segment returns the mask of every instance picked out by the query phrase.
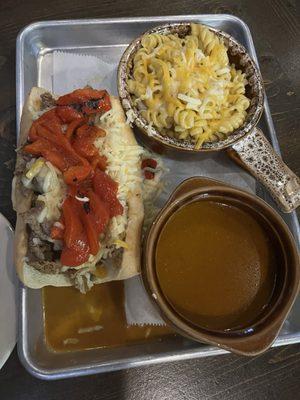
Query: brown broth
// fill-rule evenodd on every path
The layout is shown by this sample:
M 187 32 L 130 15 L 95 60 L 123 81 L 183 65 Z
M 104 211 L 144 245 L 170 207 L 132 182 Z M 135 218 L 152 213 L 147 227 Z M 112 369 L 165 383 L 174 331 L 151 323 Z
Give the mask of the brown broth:
M 124 305 L 124 286 L 122 280 L 94 286 L 86 295 L 82 294 L 77 290 L 71 287 L 65 288 L 47 287 L 43 289 L 44 323 L 46 340 L 48 347 L 57 352 L 80 350 L 92 348 L 112 347 L 141 342 L 146 340 L 155 339 L 159 340 L 164 336 L 172 334 L 171 330 L 166 327 L 153 327 L 127 326 Z M 101 327 L 98 331 L 79 333 L 78 330 L 96 326 Z
M 280 261 L 280 257 L 276 253 L 272 235 L 265 227 L 248 212 L 230 202 L 220 202 L 206 199 L 197 201 L 184 206 L 172 215 L 163 228 L 158 240 L 156 251 L 156 272 L 162 291 L 175 310 L 185 318 L 200 327 L 213 330 L 237 329 L 248 326 L 260 315 L 270 302 L 274 291 L 277 271 L 277 265 Z

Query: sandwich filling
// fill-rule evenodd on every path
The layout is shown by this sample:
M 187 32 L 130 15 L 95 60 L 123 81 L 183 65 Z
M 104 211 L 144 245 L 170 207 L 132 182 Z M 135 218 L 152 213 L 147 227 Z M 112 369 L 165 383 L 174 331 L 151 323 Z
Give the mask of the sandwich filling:
M 140 168 L 144 150 L 134 141 L 128 143 L 123 133 L 124 126 L 120 123 L 118 114 L 111 106 L 111 100 L 106 91 L 99 91 L 87 88 L 75 91 L 56 100 L 48 93 L 41 95 L 41 112 L 32 113 L 34 120 L 30 129 L 27 142 L 20 150 L 15 173 L 24 196 L 31 196 L 31 207 L 23 215 L 28 235 L 28 248 L 25 263 L 46 274 L 65 273 L 82 292 L 88 290 L 93 284 L 93 277 L 104 277 L 106 273 L 105 267 L 114 268 L 120 267 L 124 249 L 129 248 L 126 239 L 126 231 L 128 223 L 128 199 L 132 193 L 141 197 L 143 178 L 154 179 Z

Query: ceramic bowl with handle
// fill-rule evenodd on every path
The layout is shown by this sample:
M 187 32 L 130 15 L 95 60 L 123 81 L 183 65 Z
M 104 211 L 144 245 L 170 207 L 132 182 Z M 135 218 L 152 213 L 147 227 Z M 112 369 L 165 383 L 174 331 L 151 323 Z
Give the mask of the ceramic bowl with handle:
M 236 353 L 251 356 L 262 353 L 270 347 L 276 338 L 298 294 L 300 277 L 299 254 L 293 237 L 284 221 L 274 209 L 258 197 L 242 190 L 212 179 L 201 177 L 193 177 L 180 184 L 173 193 L 150 227 L 144 242 L 143 252 L 142 275 L 145 288 L 154 304 L 167 324 L 182 335 L 194 340 L 214 345 Z M 186 205 L 203 197 L 207 200 L 216 196 L 235 202 L 250 213 L 258 220 L 262 221 L 272 235 L 276 244 L 276 251 L 280 253 L 275 287 L 270 301 L 261 314 L 257 315 L 250 324 L 241 328 L 217 332 L 194 324 L 175 309 L 161 287 L 156 267 L 156 250 L 160 235 L 169 218 L 178 210 Z
M 201 153 L 215 151 L 226 150 L 229 156 L 246 169 L 265 185 L 283 212 L 291 212 L 300 205 L 300 180 L 284 163 L 281 158 L 277 155 L 263 133 L 257 126 L 264 108 L 264 92 L 262 78 L 256 65 L 247 52 L 245 48 L 230 35 L 224 32 L 208 26 L 208 29 L 223 39 L 224 43 L 228 49 L 229 62 L 234 64 L 245 73 L 248 83 L 246 87 L 246 94 L 250 101 L 250 105 L 247 111 L 247 116 L 242 126 L 237 129 L 230 135 L 221 140 L 216 136 L 214 140 L 203 144 L 201 148 L 196 150 L 191 142 L 187 140 L 181 140 L 162 135 L 157 129 L 141 116 L 140 112 L 134 103 L 133 98 L 128 89 L 127 82 L 132 70 L 134 56 L 141 46 L 142 35 L 133 41 L 125 51 L 120 61 L 118 71 L 118 91 L 124 110 L 142 134 L 145 144 L 157 152 L 180 151 L 195 153 Z M 174 23 L 156 27 L 143 34 L 150 34 L 154 33 L 165 34 L 178 34 L 181 38 L 191 33 L 191 23 Z

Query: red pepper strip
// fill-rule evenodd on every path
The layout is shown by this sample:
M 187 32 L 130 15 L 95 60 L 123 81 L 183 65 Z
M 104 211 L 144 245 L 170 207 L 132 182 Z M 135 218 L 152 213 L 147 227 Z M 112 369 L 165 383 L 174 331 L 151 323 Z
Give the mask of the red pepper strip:
M 104 232 L 109 220 L 109 210 L 105 203 L 101 201 L 97 195 L 91 190 L 87 191 L 87 196 L 90 200 L 90 207 L 95 217 L 95 222 L 97 229 L 98 234 Z
M 72 137 L 75 132 L 76 129 L 86 121 L 85 118 L 81 118 L 83 119 L 77 119 L 73 121 L 69 124 L 66 132 L 65 135 L 68 140 L 71 140 Z
M 23 149 L 25 152 L 30 153 L 33 155 L 37 155 L 37 156 L 41 155 L 42 151 L 49 145 L 51 146 L 51 145 L 47 140 L 43 139 L 39 139 L 34 142 L 26 145 L 25 145 Z
M 52 226 L 50 235 L 52 239 L 57 240 L 63 240 L 64 238 L 64 229 L 61 228 L 57 226 Z
M 52 131 L 47 125 L 43 123 L 43 124 L 38 123 L 37 128 L 37 133 L 39 137 L 42 137 L 48 140 L 56 146 L 54 147 L 60 147 L 66 151 L 67 151 L 69 156 L 70 156 L 75 159 L 73 160 L 78 162 L 78 161 L 82 159 L 78 155 L 74 150 L 71 145 L 62 132 L 60 126 L 57 130 L 52 129 Z
M 46 139 L 50 141 L 53 145 L 57 146 L 61 143 L 59 143 L 60 136 L 63 134 L 55 132 L 54 132 L 50 130 L 46 127 L 40 124 L 38 124 L 36 128 L 37 133 L 38 137 Z
M 63 172 L 66 183 L 74 185 L 87 178 L 92 171 L 92 168 L 87 160 L 79 155 L 78 155 L 69 142 L 62 134 L 51 132 L 45 127 L 38 125 L 36 130 L 41 138 L 29 145 L 26 145 L 24 149 L 25 151 L 35 155 L 41 155 L 53 164 Z
M 98 137 L 104 137 L 106 136 L 106 132 L 102 129 L 94 125 L 90 125 L 86 124 L 78 128 L 76 132 L 76 136 L 79 137 L 93 136 L 95 140 Z
M 65 246 L 63 247 L 60 259 L 62 265 L 73 267 L 79 266 L 87 261 L 89 257 L 90 250 L 85 232 L 82 232 L 78 237 L 75 242 L 73 247 L 71 248 Z
M 41 138 L 34 142 L 25 146 L 24 147 L 24 151 L 33 155 L 40 156 L 42 156 L 49 161 L 56 167 L 62 171 L 63 171 L 67 169 L 67 165 L 65 160 L 63 156 L 48 140 Z
M 93 127 L 96 128 L 96 137 L 105 137 L 106 135 L 106 131 L 99 127 L 95 126 Z
M 64 231 L 60 228 L 56 226 L 54 226 L 51 228 L 51 232 L 50 235 L 53 240 L 63 240 L 64 236 Z
M 72 248 L 72 247 L 83 230 L 83 227 L 78 214 L 78 206 L 73 198 L 66 198 L 63 204 L 62 208 L 63 216 L 65 223 L 65 228 L 64 241 L 67 247 Z
M 61 132 L 61 122 L 59 118 L 56 114 L 56 108 L 54 108 L 41 115 L 37 121 L 38 123 L 45 126 L 51 131 L 57 132 Z
M 108 175 L 104 172 L 99 169 L 96 169 L 93 179 L 93 187 L 94 191 L 100 198 L 102 200 L 108 205 L 110 213 L 110 217 L 121 215 L 123 212 L 123 207 L 119 201 L 116 195 L 117 194 L 118 184 Z
M 104 172 L 99 170 L 100 169 L 96 169 L 95 174 L 93 180 L 93 186 L 95 193 L 99 195 L 101 197 L 105 197 L 105 193 L 108 191 L 114 194 L 117 194 L 118 187 L 118 183 L 113 180 L 109 175 Z
M 72 143 L 73 147 L 78 154 L 87 159 L 90 160 L 100 155 L 97 149 L 94 144 L 97 137 L 102 137 L 106 135 L 106 132 L 95 126 L 91 126 L 86 124 L 81 126 L 77 129 L 75 137 Z M 99 158 L 99 163 L 101 160 Z M 103 167 L 103 161 L 102 164 Z
M 150 171 L 146 171 L 148 170 L 144 171 L 144 174 L 145 178 L 149 180 L 154 179 L 155 175 L 154 172 Z
M 68 189 L 68 196 L 73 197 L 75 197 L 78 193 L 78 187 L 74 185 L 70 186 L 69 184 Z
M 82 108 L 83 113 L 87 114 L 88 115 L 100 112 L 104 113 L 110 110 L 111 109 L 111 105 L 109 96 L 107 92 L 105 92 L 101 98 L 97 98 L 97 97 L 86 102 L 84 104 Z
M 24 151 L 33 155 L 42 156 L 60 170 L 65 171 L 68 166 L 64 157 L 54 146 L 53 144 L 46 139 L 40 138 L 34 142 L 25 146 L 24 147 Z
M 81 217 L 83 224 L 87 237 L 90 249 L 90 253 L 93 255 L 97 254 L 99 250 L 99 235 L 97 231 L 96 223 L 95 218 L 91 211 L 92 210 L 86 211 L 83 204 L 81 213 Z
M 83 118 L 83 114 L 72 107 L 70 106 L 58 106 L 60 107 L 56 107 L 56 115 L 60 118 L 63 123 L 69 123 L 75 120 L 81 119 Z
M 59 152 L 60 151 L 53 151 L 44 150 L 41 154 L 43 157 L 51 163 L 57 168 L 61 171 L 63 171 L 67 169 L 67 164 L 65 160 Z
M 77 266 L 87 261 L 89 256 L 90 250 L 86 233 L 85 233 L 83 225 L 80 218 L 80 206 L 79 202 L 74 199 L 69 197 L 64 202 L 62 207 L 64 222 L 65 220 L 64 246 L 61 255 L 61 264 L 68 266 Z
M 77 129 L 76 133 L 76 137 L 84 137 L 89 135 L 90 133 L 91 126 L 87 124 L 85 124 L 81 126 Z
M 149 158 L 150 159 L 146 159 L 142 160 L 141 167 L 143 169 L 149 167 L 153 169 L 155 169 L 157 166 L 157 161 L 153 159 Z M 153 171 L 149 171 L 147 170 L 143 172 L 146 179 L 150 179 L 148 180 L 154 179 L 155 175 Z
M 33 141 L 38 139 L 37 129 L 36 126 L 36 122 L 33 122 L 29 131 L 29 133 L 28 137 L 29 141 Z
M 37 126 L 38 134 L 44 138 L 48 139 L 54 146 L 58 147 L 58 151 L 63 154 L 62 155 L 68 164 L 69 164 L 70 170 L 65 177 L 67 179 L 66 182 L 67 183 L 73 184 L 84 179 L 91 173 L 92 169 L 87 160 L 78 154 L 74 149 L 66 137 L 62 133 L 58 132 L 51 132 L 46 128 L 42 126 Z M 60 170 L 65 172 L 66 168 Z
M 67 105 L 78 104 L 82 104 L 89 100 L 94 99 L 99 99 L 106 95 L 108 91 L 104 90 L 97 90 L 90 88 L 85 88 L 83 89 L 78 89 L 66 95 L 59 97 L 57 101 L 57 105 Z
M 141 167 L 143 169 L 147 167 L 149 167 L 155 169 L 157 166 L 157 161 L 153 159 L 149 158 L 150 159 L 146 159 L 142 160 Z
M 64 181 L 69 185 L 76 185 L 80 182 L 84 180 L 91 174 L 92 170 L 92 168 L 88 162 L 84 165 L 76 166 L 72 166 L 67 169 L 68 170 L 64 172 Z
M 55 147 L 59 147 L 68 152 L 68 155 L 75 159 L 73 160 L 79 162 L 79 157 L 74 150 L 67 139 L 64 136 L 61 131 L 51 131 L 46 127 L 41 125 L 37 125 L 37 130 L 39 137 L 42 137 L 50 141 Z
M 107 162 L 107 158 L 104 156 L 96 155 L 98 156 L 93 157 L 91 161 L 92 168 L 95 169 L 96 169 L 97 166 L 101 171 L 105 171 L 106 170 Z
M 98 150 L 97 149 L 94 145 L 94 138 L 90 136 L 91 137 L 87 136 L 88 137 L 76 137 L 73 142 L 72 144 L 74 149 L 79 155 L 88 159 L 92 158 L 98 154 Z
M 63 240 L 64 238 L 64 231 L 65 231 L 63 214 L 61 214 L 61 216 L 58 222 L 62 225 L 60 226 L 56 226 L 54 223 L 51 229 L 50 236 L 52 239 L 57 240 Z
M 87 179 L 82 182 L 81 181 L 77 187 L 78 193 L 81 193 L 87 196 L 88 198 L 87 191 L 90 190 L 92 187 L 92 173 Z

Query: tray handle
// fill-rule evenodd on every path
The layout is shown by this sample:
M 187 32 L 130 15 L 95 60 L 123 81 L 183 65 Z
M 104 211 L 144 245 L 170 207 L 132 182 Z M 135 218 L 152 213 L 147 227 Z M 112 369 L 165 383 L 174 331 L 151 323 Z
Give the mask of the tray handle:
M 241 166 L 257 178 L 269 191 L 281 210 L 287 213 L 291 212 L 297 208 L 300 204 L 300 180 L 287 166 L 283 161 L 275 152 L 271 145 L 259 128 L 255 127 L 246 137 L 235 144 L 227 151 L 230 157 Z

